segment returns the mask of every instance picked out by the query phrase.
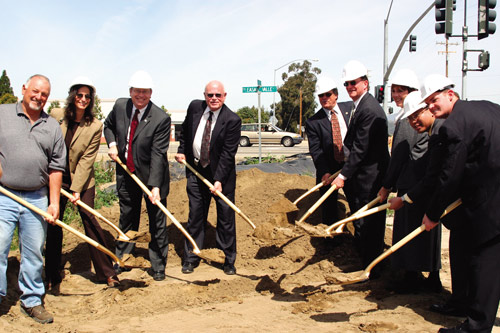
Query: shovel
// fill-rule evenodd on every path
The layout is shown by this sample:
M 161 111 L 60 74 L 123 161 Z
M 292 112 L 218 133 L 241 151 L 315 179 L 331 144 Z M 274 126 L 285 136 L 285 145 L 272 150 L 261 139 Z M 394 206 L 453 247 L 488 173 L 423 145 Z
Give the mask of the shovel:
M 317 190 L 325 185 L 325 182 L 320 182 L 312 188 L 306 192 L 293 202 L 294 205 L 297 205 L 298 203 L 299 202 L 310 194 Z M 335 179 L 340 173 L 341 170 L 339 170 L 328 178 L 328 181 Z
M 309 209 L 299 221 L 296 221 L 296 224 L 304 229 L 307 228 L 306 223 L 304 223 L 304 220 L 308 218 L 328 197 L 329 196 L 337 189 L 336 185 L 331 185 L 327 192 Z M 312 226 L 311 226 L 311 227 L 315 228 Z
M 138 233 L 131 230 L 126 234 L 110 221 L 97 211 L 80 200 L 76 200 L 76 204 L 80 206 L 88 212 L 92 214 L 96 217 L 110 226 L 118 233 L 117 240 L 124 242 L 150 242 L 151 239 L 149 234 L 142 233 Z M 72 195 L 63 189 L 61 189 L 61 193 L 68 198 L 71 199 L 74 197 Z
M 64 229 L 72 233 L 86 242 L 93 246 L 113 259 L 117 263 L 122 267 L 131 268 L 148 268 L 141 266 L 140 267 L 127 265 L 113 253 L 105 247 L 100 244 L 94 240 L 83 234 L 77 230 L 57 219 L 56 218 L 55 224 Z M 14 194 L 4 188 L 0 185 L 0 192 L 14 200 L 18 202 L 29 209 L 42 216 L 49 219 L 53 217 L 46 212 L 37 207 Z
M 369 264 L 365 270 L 345 274 L 340 278 L 328 277 L 329 282 L 336 284 L 344 285 L 367 281 L 369 278 L 371 270 L 380 262 L 396 251 L 425 230 L 425 225 L 423 224 L 417 228 L 409 234 L 392 246 Z M 441 216 L 442 218 L 453 210 L 457 207 L 462 203 L 461 199 L 458 199 L 447 207 Z
M 255 224 L 236 206 L 222 193 L 220 191 L 216 190 L 216 194 L 227 204 L 240 216 L 255 230 L 256 228 Z M 189 169 L 201 180 L 210 188 L 214 187 L 213 186 L 213 185 L 190 165 L 184 160 L 183 159 L 180 163 L 184 164 Z
M 212 253 L 216 251 L 210 249 L 201 251 L 194 240 L 191 236 L 182 226 L 178 221 L 166 208 L 161 202 L 160 200 L 156 200 L 155 204 L 161 209 L 174 224 L 184 235 L 192 245 L 193 249 L 193 253 L 199 257 L 206 260 L 210 262 L 224 263 L 225 255 L 219 252 L 223 252 L 219 250 L 215 250 L 219 253 Z M 151 191 L 144 185 L 140 179 L 127 168 L 119 158 L 117 158 L 116 161 L 129 175 L 141 188 L 148 196 L 151 196 Z

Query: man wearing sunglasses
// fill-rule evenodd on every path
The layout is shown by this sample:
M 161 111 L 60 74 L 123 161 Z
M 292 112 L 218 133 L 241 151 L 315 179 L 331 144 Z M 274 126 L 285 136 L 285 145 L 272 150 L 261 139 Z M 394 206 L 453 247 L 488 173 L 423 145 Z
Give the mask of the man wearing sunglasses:
M 322 182 L 326 185 L 320 188 L 321 196 L 326 192 L 333 179 L 328 178 L 341 168 L 344 162 L 343 144 L 343 140 L 347 132 L 347 128 L 352 107 L 352 102 L 345 102 L 337 103 L 338 95 L 338 89 L 334 80 L 328 77 L 321 77 L 317 80 L 316 87 L 316 91 L 322 108 L 320 109 L 306 121 L 306 132 L 309 146 L 309 150 L 316 169 L 316 183 Z M 339 219 L 337 208 L 337 202 L 338 192 L 334 191 L 322 204 L 322 219 L 324 224 L 332 224 Z
M 219 197 L 215 195 L 216 190 L 221 192 L 233 203 L 235 198 L 236 176 L 235 157 L 238 147 L 241 130 L 241 119 L 225 105 L 226 94 L 223 84 L 218 81 L 211 81 L 206 85 L 204 93 L 205 100 L 193 100 L 188 108 L 186 117 L 182 125 L 178 152 L 175 158 L 180 163 L 184 160 L 193 167 L 212 184 L 213 188 L 209 188 L 192 172 L 186 168 L 187 190 L 189 201 L 189 213 L 187 231 L 192 236 L 199 248 L 203 249 L 208 214 L 211 198 L 215 199 L 217 211 L 216 240 L 217 247 L 225 253 L 224 273 L 231 275 L 236 274 L 236 269 L 234 265 L 236 257 L 236 241 L 235 212 Z M 192 253 L 192 245 L 186 240 L 184 248 L 184 255 L 182 273 L 187 274 L 192 273 L 199 264 L 200 258 Z
M 166 217 L 156 204 L 157 199 L 166 207 L 166 198 L 168 194 L 170 177 L 166 156 L 170 140 L 170 129 L 171 121 L 166 112 L 151 102 L 153 83 L 151 76 L 146 71 L 138 71 L 130 78 L 129 87 L 130 98 L 121 98 L 117 100 L 111 112 L 104 122 L 104 134 L 109 147 L 108 155 L 115 161 L 120 158 L 127 166 L 150 190 L 152 194 L 148 199 L 136 182 L 120 167 L 116 167 L 116 178 L 120 209 L 120 215 L 119 228 L 125 232 L 130 230 L 138 231 L 140 219 L 142 199 L 144 195 L 149 219 L 149 229 L 152 239 L 149 245 L 149 259 L 151 263 L 153 279 L 157 281 L 164 280 L 168 249 L 168 241 Z M 135 250 L 135 244 L 117 241 L 115 252 L 120 259 L 124 254 L 132 254 Z M 115 263 L 115 271 L 119 274 L 124 270 Z
M 354 107 L 346 136 L 344 142 L 345 163 L 340 174 L 331 184 L 344 189 L 352 213 L 358 210 L 376 197 L 389 163 L 387 118 L 382 108 L 373 96 L 368 92 L 369 88 L 368 74 L 365 66 L 358 61 L 352 60 L 345 65 L 343 71 L 343 79 L 346 90 L 354 103 Z M 382 252 L 384 247 L 385 211 L 355 221 L 355 242 L 365 267 Z M 377 278 L 381 274 L 376 266 L 374 271 L 370 274 L 370 278 Z

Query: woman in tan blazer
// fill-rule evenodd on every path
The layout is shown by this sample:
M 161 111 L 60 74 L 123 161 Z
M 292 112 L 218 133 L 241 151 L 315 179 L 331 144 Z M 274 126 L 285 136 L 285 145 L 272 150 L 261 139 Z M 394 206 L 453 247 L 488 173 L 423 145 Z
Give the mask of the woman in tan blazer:
M 94 164 L 99 148 L 103 125 L 93 114 L 93 110 L 95 95 L 95 88 L 90 79 L 83 77 L 77 77 L 70 87 L 65 109 L 52 109 L 51 114 L 60 124 L 67 151 L 67 163 L 63 178 L 62 188 L 73 194 L 73 204 L 79 199 L 90 207 L 94 207 L 95 191 Z M 62 229 L 57 226 L 49 225 L 47 232 L 45 263 L 45 280 L 48 290 L 57 288 L 62 280 L 61 273 Z M 111 287 L 117 287 L 120 283 L 115 273 L 111 259 L 93 246 L 89 246 L 90 255 L 96 274 L 97 282 L 106 283 Z M 107 246 L 103 232 L 95 217 L 79 207 L 79 212 L 82 219 L 86 235 L 101 244 Z M 60 218 L 62 219 L 68 199 L 61 195 L 60 204 Z

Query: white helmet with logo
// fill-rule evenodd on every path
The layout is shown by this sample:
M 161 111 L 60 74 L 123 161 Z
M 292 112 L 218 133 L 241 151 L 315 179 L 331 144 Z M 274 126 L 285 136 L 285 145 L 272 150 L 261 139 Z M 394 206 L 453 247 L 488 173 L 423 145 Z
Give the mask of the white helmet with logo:
M 455 85 L 452 80 L 445 76 L 438 74 L 431 74 L 425 78 L 423 83 L 421 87 L 421 101 L 424 101 L 435 92 L 454 87 Z
M 141 70 L 139 70 L 132 75 L 129 81 L 129 85 L 131 88 L 152 89 L 154 86 L 153 81 L 150 75 L 150 74 L 145 71 Z
M 366 67 L 360 62 L 356 60 L 351 60 L 344 66 L 342 74 L 342 79 L 344 82 L 354 80 L 361 77 L 369 75 Z
M 81 85 L 89 86 L 93 90 L 92 93 L 95 93 L 96 91 L 95 87 L 92 81 L 88 77 L 84 76 L 77 76 L 72 82 L 69 89 L 71 90 L 74 86 Z
M 396 85 L 403 86 L 415 89 L 419 90 L 420 86 L 416 73 L 409 69 L 401 69 L 395 74 L 391 81 L 391 85 Z
M 332 78 L 324 76 L 323 76 L 317 79 L 316 86 L 315 91 L 317 95 L 322 94 L 337 88 L 337 84 L 336 83 Z
M 413 91 L 407 95 L 404 101 L 404 112 L 400 119 L 404 119 L 406 118 L 415 112 L 421 109 L 426 107 L 426 104 L 422 102 L 420 92 L 416 91 Z

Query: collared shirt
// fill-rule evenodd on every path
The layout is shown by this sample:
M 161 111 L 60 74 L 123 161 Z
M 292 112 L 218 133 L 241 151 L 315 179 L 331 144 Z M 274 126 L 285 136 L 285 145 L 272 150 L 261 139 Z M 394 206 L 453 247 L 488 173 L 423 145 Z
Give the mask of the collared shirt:
M 338 105 L 339 104 L 336 104 L 333 109 L 337 117 L 341 131 L 342 141 L 344 141 L 347 131 L 347 126 L 344 118 Z M 331 111 L 325 108 L 323 108 L 330 122 L 331 122 Z
M 0 182 L 7 187 L 15 190 L 28 191 L 35 191 L 49 184 L 49 170 L 64 171 L 66 162 L 66 150 L 59 123 L 42 110 L 39 119 L 32 124 L 24 112 L 20 101 L 20 103 L 0 105 L 0 160 L 3 170 L 3 175 Z
M 209 117 L 210 108 L 207 106 L 200 120 L 193 142 L 193 155 L 196 160 L 199 160 L 200 156 L 201 146 L 203 135 L 204 130 Z M 211 133 L 212 133 L 216 123 L 219 114 L 221 109 L 217 109 L 219 110 L 213 111 L 213 114 L 211 124 Z
M 139 110 L 138 118 L 138 122 L 140 123 L 147 107 L 147 106 L 141 109 L 137 109 L 133 104 L 131 116 L 127 133 L 127 143 L 125 147 L 125 158 L 127 158 L 128 154 L 128 150 L 129 144 L 128 142 L 130 134 L 130 126 L 132 122 L 136 110 Z M 113 144 L 116 145 L 116 142 Z M 110 146 L 111 148 L 111 143 Z

